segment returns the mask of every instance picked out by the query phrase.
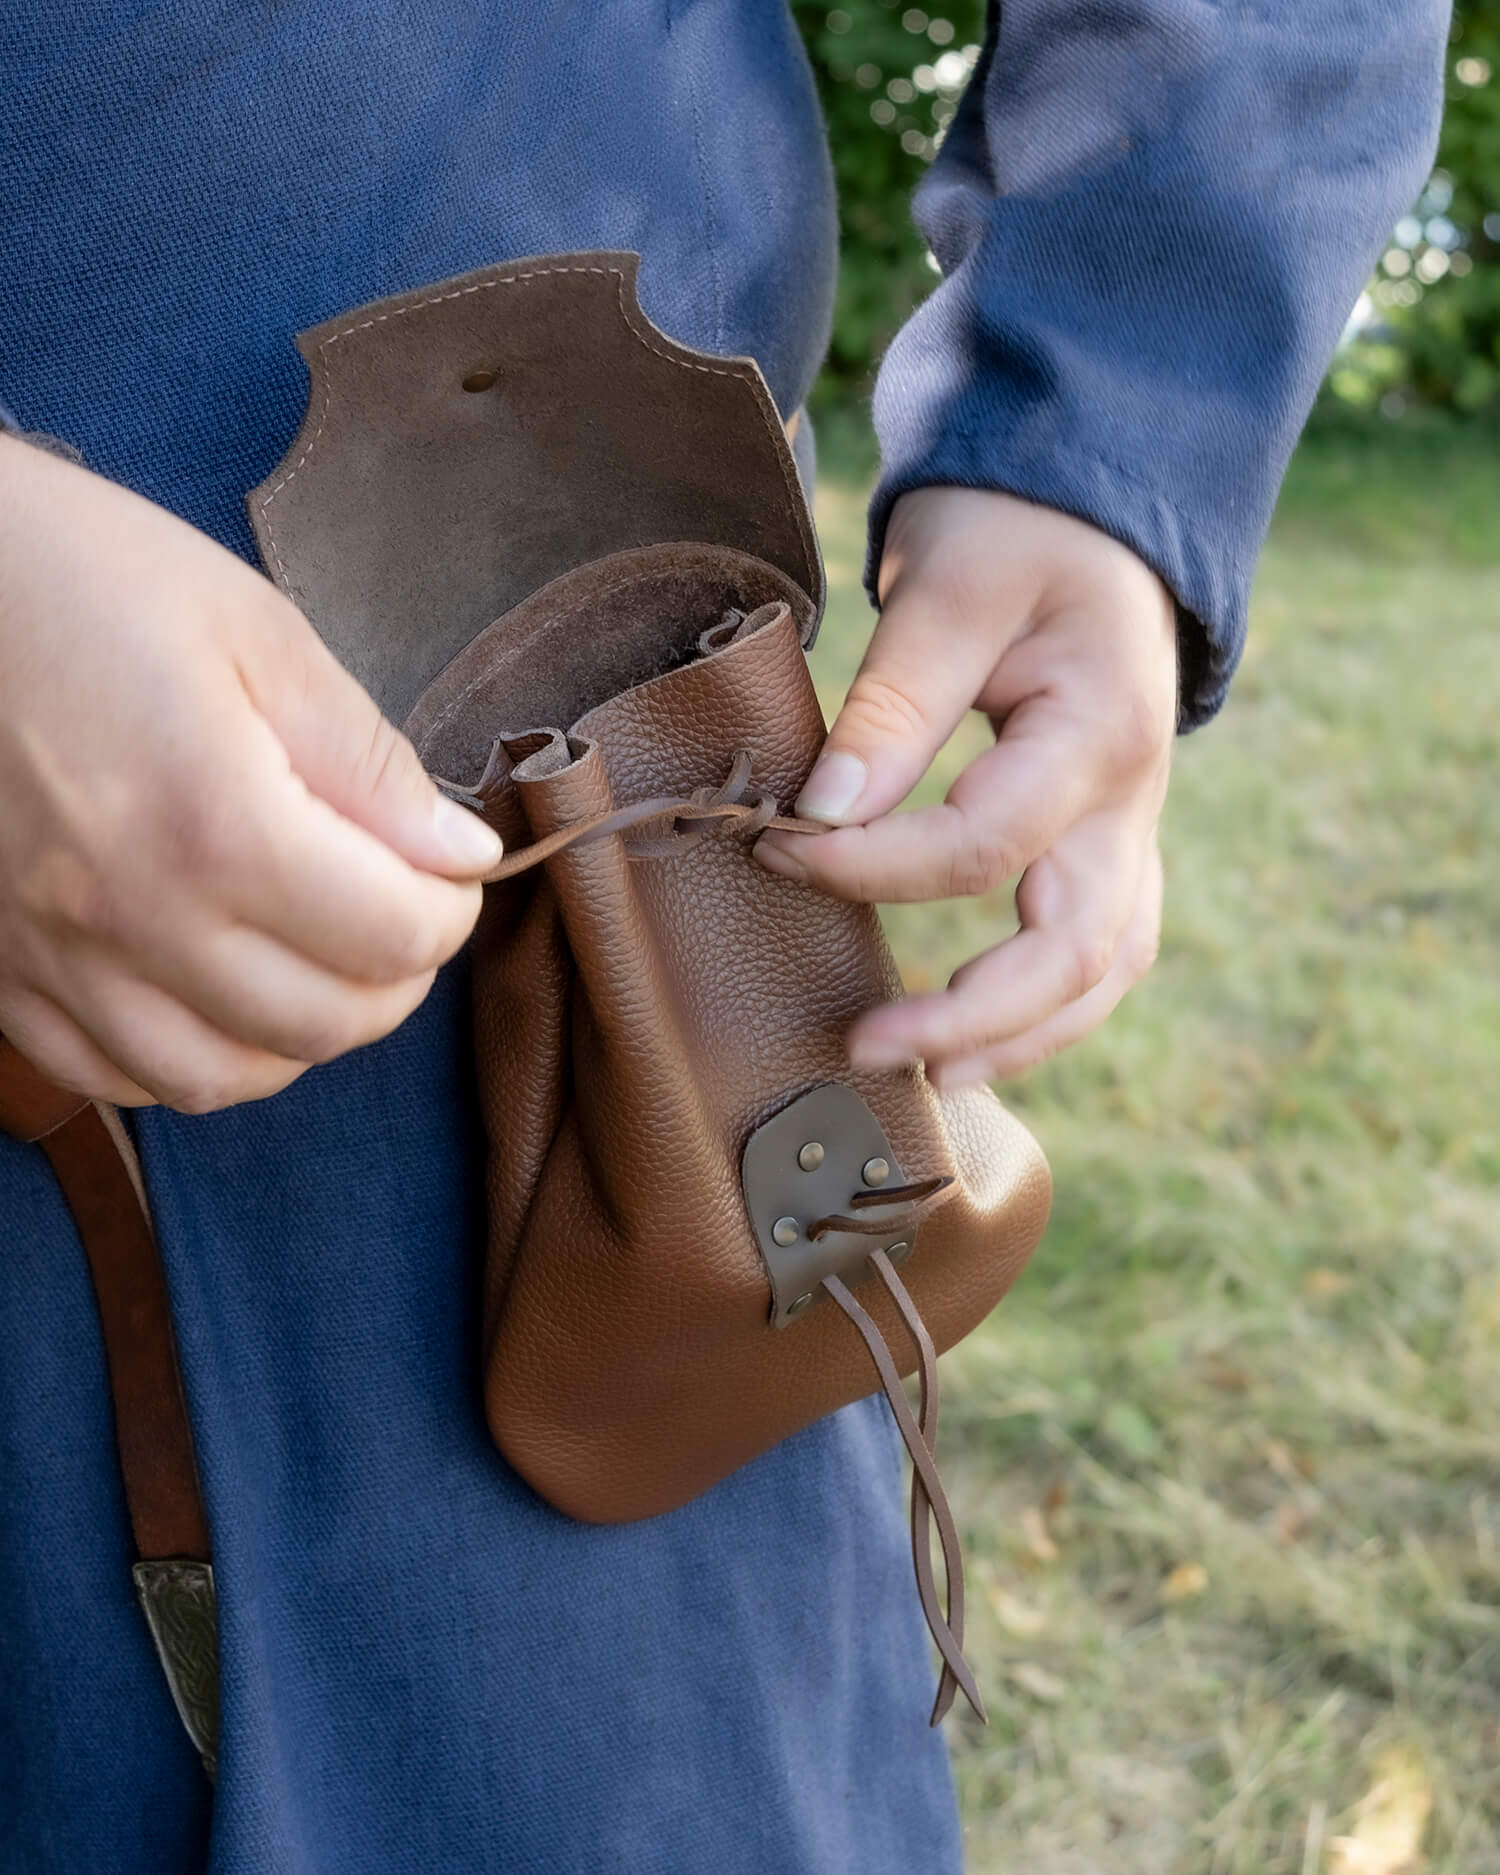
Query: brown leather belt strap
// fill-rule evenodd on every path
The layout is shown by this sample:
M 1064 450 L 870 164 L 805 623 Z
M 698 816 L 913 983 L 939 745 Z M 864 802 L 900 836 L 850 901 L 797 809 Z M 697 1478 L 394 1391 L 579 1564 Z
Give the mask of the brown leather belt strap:
M 125 1495 L 139 1558 L 133 1569 L 134 1582 L 174 1703 L 211 1779 L 216 1771 L 219 1710 L 217 1612 L 208 1527 L 200 1491 L 191 1429 L 178 1365 L 168 1294 L 137 1155 L 117 1110 L 56 1087 L 0 1035 L 0 1131 L 45 1151 L 73 1217 L 88 1263 L 100 1316 Z
M 82 1240 L 98 1302 L 125 1491 L 138 1554 L 145 1561 L 174 1558 L 208 1562 L 210 1539 L 199 1487 L 192 1436 L 178 1366 L 167 1291 L 136 1155 L 117 1110 L 57 1088 L 0 1036 L 0 1131 L 41 1146 L 49 1159 Z

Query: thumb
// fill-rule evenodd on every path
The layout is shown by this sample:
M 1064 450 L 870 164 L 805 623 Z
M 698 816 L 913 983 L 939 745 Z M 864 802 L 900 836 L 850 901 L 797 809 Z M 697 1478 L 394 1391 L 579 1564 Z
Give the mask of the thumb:
M 994 648 L 987 634 L 943 605 L 925 582 L 911 578 L 897 583 L 888 596 L 859 671 L 796 804 L 798 813 L 837 825 L 862 823 L 891 811 L 910 792 L 979 695 L 994 663 Z
M 474 880 L 497 863 L 503 850 L 500 838 L 478 816 L 440 793 L 427 774 L 410 742 L 381 713 L 367 692 L 340 666 L 307 621 L 291 605 L 279 605 L 279 626 L 255 631 L 250 649 L 239 658 L 240 673 L 253 702 L 282 744 L 293 769 L 310 791 L 346 818 L 368 831 L 416 868 L 453 879 Z

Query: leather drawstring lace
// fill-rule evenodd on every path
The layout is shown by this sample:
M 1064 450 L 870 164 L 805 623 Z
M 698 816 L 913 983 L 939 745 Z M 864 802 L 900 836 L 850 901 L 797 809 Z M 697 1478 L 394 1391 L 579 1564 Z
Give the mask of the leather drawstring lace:
M 901 1316 L 918 1354 L 919 1402 L 914 1416 L 891 1350 L 878 1324 L 838 1275 L 825 1277 L 822 1287 L 858 1330 L 872 1359 L 913 1468 L 910 1517 L 913 1565 L 923 1615 L 943 1663 L 930 1723 L 938 1726 L 960 1689 L 980 1722 L 987 1723 L 987 1714 L 975 1679 L 963 1653 L 965 1611 L 962 1549 L 954 1517 L 936 1466 L 936 1435 L 940 1400 L 936 1349 L 921 1314 L 883 1247 L 876 1247 L 867 1260 Z M 878 1227 L 881 1235 L 914 1231 L 917 1222 L 952 1193 L 952 1179 L 930 1179 L 887 1191 L 855 1194 L 850 1209 L 899 1201 L 909 1193 L 920 1194 L 900 1219 L 887 1216 Z M 939 1598 L 932 1563 L 930 1531 L 936 1523 L 946 1582 L 946 1608 Z M 854 1221 L 836 1215 L 810 1230 L 850 1228 Z
M 933 1177 L 902 1186 L 861 1191 L 849 1199 L 850 1212 L 863 1212 L 886 1208 L 893 1204 L 905 1203 L 908 1209 L 899 1219 L 834 1213 L 818 1220 L 808 1227 L 808 1237 L 814 1241 L 833 1233 L 890 1237 L 895 1232 L 912 1230 L 945 1199 L 954 1180 L 947 1177 Z
M 918 1354 L 918 1410 L 913 1413 L 895 1358 L 878 1324 L 838 1275 L 825 1277 L 822 1287 L 855 1327 L 867 1347 L 913 1467 L 910 1522 L 914 1572 L 924 1616 L 943 1663 L 931 1720 L 936 1727 L 961 1689 L 980 1722 L 988 1722 L 983 1700 L 963 1652 L 964 1584 L 961 1547 L 954 1517 L 934 1461 L 939 1400 L 936 1350 L 918 1309 L 882 1246 L 867 1259 L 903 1321 Z M 769 828 L 812 834 L 829 830 L 823 822 L 778 813 L 774 796 L 752 785 L 751 754 L 740 750 L 720 787 L 701 787 L 683 796 L 651 797 L 572 823 L 506 855 L 484 880 L 496 884 L 522 873 L 572 847 L 664 822 L 663 831 L 631 844 L 631 859 L 668 858 L 687 852 L 715 831 L 731 829 L 750 838 Z M 847 1212 L 829 1214 L 808 1227 L 811 1240 L 835 1233 L 882 1237 L 911 1232 L 953 1193 L 953 1179 L 939 1176 L 851 1195 Z M 946 1596 L 940 1601 L 934 1574 L 930 1536 L 935 1523 L 944 1566 Z M 440 782 L 447 792 L 471 806 L 479 804 L 471 792 Z
M 809 834 L 829 831 L 826 823 L 778 812 L 774 796 L 751 785 L 751 755 L 743 749 L 736 754 L 728 776 L 719 787 L 701 787 L 686 795 L 650 797 L 572 823 L 506 855 L 484 878 L 484 883 L 498 883 L 524 872 L 569 848 L 660 822 L 670 823 L 662 834 L 635 842 L 628 852 L 632 859 L 670 858 L 689 851 L 718 827 L 731 827 L 749 837 L 771 828 Z M 439 780 L 443 790 L 470 807 L 478 804 L 473 792 Z

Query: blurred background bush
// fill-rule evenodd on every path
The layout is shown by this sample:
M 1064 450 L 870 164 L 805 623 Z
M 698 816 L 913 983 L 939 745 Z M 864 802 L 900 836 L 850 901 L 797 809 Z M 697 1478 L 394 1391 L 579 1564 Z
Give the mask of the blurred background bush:
M 1046 1145 L 1058 1195 L 1047 1240 L 1002 1310 L 946 1362 L 943 1455 L 972 1563 L 970 1633 L 993 1724 L 952 1723 L 972 1875 L 1500 1875 L 1500 690 L 1500 4 L 1461 5 L 1448 60 L 1449 109 L 1438 168 L 1385 251 L 1287 481 L 1255 592 L 1249 652 L 1222 720 L 1180 746 L 1163 832 L 1169 899 L 1160 965 L 1096 1037 L 1003 1091 Z M 820 519 L 831 597 L 814 669 L 830 712 L 857 665 L 872 617 L 858 583 L 871 452 L 864 403 L 880 349 L 935 278 L 909 221 L 908 200 L 973 62 L 981 7 L 848 0 L 798 8 L 823 88 L 843 197 L 844 270 L 831 363 L 820 388 Z M 985 900 L 890 908 L 885 920 L 907 982 L 925 989 L 1010 928 L 1012 905 L 1000 892 Z M 987 733 L 971 719 L 923 787 L 939 794 Z

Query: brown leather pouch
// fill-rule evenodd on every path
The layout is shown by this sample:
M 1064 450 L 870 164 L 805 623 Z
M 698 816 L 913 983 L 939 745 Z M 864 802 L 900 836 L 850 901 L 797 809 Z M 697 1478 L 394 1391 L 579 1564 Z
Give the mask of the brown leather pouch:
M 822 569 L 787 441 L 755 365 L 686 351 L 647 322 L 634 297 L 635 256 L 598 253 L 511 264 L 370 307 L 302 336 L 313 384 L 303 432 L 249 504 L 267 569 L 414 741 L 426 765 L 503 834 L 508 847 L 473 941 L 475 1048 L 489 1147 L 489 1239 L 484 1314 L 487 1416 L 501 1451 L 546 1499 L 582 1520 L 621 1521 L 671 1510 L 807 1423 L 884 1385 L 914 1460 L 914 1557 L 928 1619 L 945 1661 L 939 1712 L 959 1685 L 979 1704 L 964 1662 L 957 1542 L 932 1465 L 935 1357 L 985 1317 L 1036 1246 L 1050 1202 L 1046 1162 L 1028 1133 L 986 1089 L 940 1098 L 919 1071 L 854 1072 L 842 1044 L 854 1015 L 901 987 L 874 914 L 768 874 L 748 846 L 797 797 L 824 728 L 804 655 L 822 608 Z M 949 1580 L 946 1613 L 934 1587 L 927 1518 L 935 1509 Z M 914 1370 L 923 1382 L 915 1415 L 896 1376 Z
M 302 336 L 312 381 L 307 420 L 283 464 L 249 499 L 266 567 L 454 793 L 499 828 L 510 848 L 488 892 L 473 946 L 475 1050 L 490 1153 L 484 1331 L 487 1414 L 499 1448 L 544 1497 L 576 1518 L 613 1522 L 669 1511 L 813 1419 L 882 1387 L 913 1462 L 912 1555 L 923 1608 L 943 1660 L 934 1724 L 960 1689 L 983 1715 L 964 1656 L 959 1541 L 934 1464 L 938 1352 L 968 1332 L 1004 1293 L 1042 1234 L 1051 1188 L 1041 1150 L 986 1089 L 940 1098 L 918 1072 L 855 1073 L 842 1047 L 852 1017 L 901 987 L 874 915 L 767 874 L 747 852 L 763 826 L 804 827 L 789 815 L 824 729 L 804 656 L 823 603 L 823 571 L 787 442 L 755 365 L 691 352 L 666 338 L 639 311 L 632 254 L 589 254 L 510 264 L 374 305 Z M 183 1721 L 212 1774 L 218 1729 L 214 1572 L 163 1277 L 135 1153 L 117 1114 L 52 1086 L 0 1036 L 0 1130 L 44 1146 L 75 1217 L 99 1301 L 141 1601 Z M 929 1545 L 935 1522 L 948 1580 L 940 1603 Z M 915 1412 L 900 1381 L 919 1375 Z
M 511 264 L 371 306 L 301 337 L 313 384 L 306 422 L 284 463 L 249 499 L 266 566 L 459 798 L 489 818 L 508 842 L 473 941 L 475 1051 L 490 1154 L 484 1322 L 487 1417 L 501 1451 L 546 1499 L 578 1519 L 615 1522 L 669 1511 L 815 1418 L 882 1387 L 913 1462 L 913 1561 L 923 1608 L 944 1662 L 933 1723 L 960 1690 L 983 1713 L 965 1660 L 959 1542 L 934 1464 L 938 1352 L 969 1332 L 1002 1296 L 1042 1234 L 1051 1188 L 1041 1150 L 986 1089 L 939 1097 L 918 1071 L 854 1072 L 842 1044 L 853 1016 L 901 987 L 874 914 L 771 876 L 747 852 L 760 828 L 785 826 L 824 729 L 804 656 L 823 602 L 822 568 L 786 439 L 755 365 L 686 351 L 647 322 L 634 297 L 635 256 L 599 253 Z M 0 1130 L 44 1143 L 78 1223 L 101 1305 L 122 1466 L 139 1551 L 136 1582 L 184 1722 L 212 1769 L 217 1716 L 213 1573 L 162 1275 L 133 1150 L 115 1114 L 50 1086 L 0 1037 Z M 929 1540 L 935 1522 L 949 1589 L 939 1602 Z M 915 1412 L 900 1381 L 919 1375 Z

